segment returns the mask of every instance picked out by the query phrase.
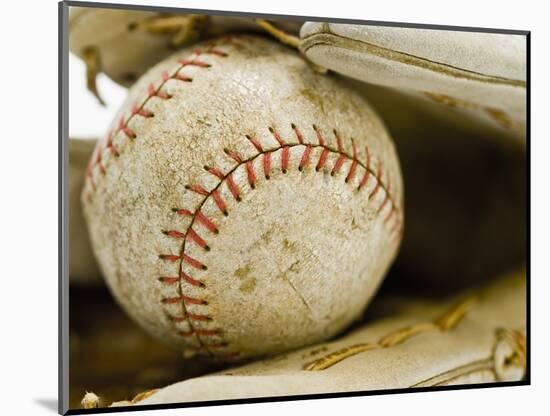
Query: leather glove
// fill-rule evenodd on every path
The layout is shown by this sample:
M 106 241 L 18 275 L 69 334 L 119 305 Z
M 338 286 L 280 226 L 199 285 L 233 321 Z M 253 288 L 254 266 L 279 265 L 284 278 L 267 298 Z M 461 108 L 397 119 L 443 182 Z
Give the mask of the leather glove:
M 526 100 L 526 37 L 522 35 L 499 34 L 441 30 L 312 22 L 305 22 L 300 31 L 302 53 L 313 63 L 358 80 L 395 89 L 416 97 L 421 105 L 437 104 L 442 117 L 456 120 L 457 124 L 469 124 L 478 130 L 510 137 L 522 142 L 525 140 Z
M 521 271 L 501 278 L 482 290 L 467 292 L 448 300 L 435 302 L 420 298 L 393 298 L 377 299 L 371 309 L 379 311 L 379 317 L 371 320 L 335 340 L 210 375 L 190 379 L 142 394 L 133 400 L 114 403 L 115 406 L 135 404 L 139 405 L 262 397 L 407 388 L 494 382 L 519 381 L 526 375 L 526 306 L 525 272 Z

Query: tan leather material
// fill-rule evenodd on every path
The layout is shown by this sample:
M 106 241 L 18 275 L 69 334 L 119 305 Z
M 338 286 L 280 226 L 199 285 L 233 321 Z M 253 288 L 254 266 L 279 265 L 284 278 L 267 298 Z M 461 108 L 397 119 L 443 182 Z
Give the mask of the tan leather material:
M 429 291 L 451 294 L 485 282 L 526 262 L 527 229 L 526 224 L 527 208 L 527 175 L 526 150 L 523 145 L 487 131 L 482 133 L 469 123 L 444 117 L 443 110 L 436 112 L 419 104 L 419 99 L 394 89 L 347 79 L 349 84 L 369 101 L 383 119 L 396 145 L 408 197 L 405 201 L 407 224 L 398 257 L 385 284 L 403 293 Z
M 521 141 L 525 140 L 526 102 L 526 36 L 422 29 L 311 22 L 306 22 L 301 30 L 301 51 L 314 63 L 359 80 L 414 93 L 423 99 L 435 102 L 463 119 L 465 124 L 473 121 L 507 133 Z
M 114 295 L 133 319 L 158 338 L 186 351 L 224 358 L 246 357 L 274 353 L 325 340 L 340 332 L 362 313 L 396 254 L 403 226 L 403 187 L 397 156 L 387 131 L 367 102 L 335 78 L 315 73 L 297 52 L 260 37 L 240 36 L 203 43 L 175 55 L 151 69 L 133 88 L 105 138 L 100 142 L 92 158 L 82 198 L 95 253 Z
M 525 376 L 526 324 L 525 272 L 519 272 L 501 278 L 483 290 L 469 291 L 449 299 L 437 302 L 411 297 L 403 299 L 377 298 L 372 308 L 393 311 L 363 325 L 338 339 L 214 374 L 187 380 L 156 390 L 147 399 L 134 403 L 140 405 L 278 396 L 362 391 L 521 380 Z
M 93 254 L 86 224 L 83 216 L 80 198 L 84 183 L 85 173 L 85 169 L 98 140 L 92 139 L 85 140 L 77 139 L 69 139 L 69 278 L 70 284 L 83 285 L 103 285 L 103 281 L 96 261 Z
M 236 32 L 262 32 L 261 28 L 250 18 L 223 16 L 202 16 L 198 22 L 184 18 L 197 15 L 191 15 L 102 8 L 71 7 L 69 23 L 69 45 L 71 52 L 83 59 L 87 48 L 95 48 L 99 57 L 102 72 L 121 85 L 130 86 L 145 72 L 154 65 L 174 53 L 176 49 L 190 45 L 200 39 Z M 277 22 L 277 26 L 289 33 L 298 34 L 302 21 L 290 20 Z
M 98 53 L 102 72 L 118 83 L 128 86 L 135 82 L 140 75 L 156 63 L 173 53 L 173 49 L 169 46 L 169 36 L 161 34 L 151 34 L 141 31 L 131 29 L 139 22 L 160 16 L 155 12 L 148 12 L 128 10 L 71 7 L 69 21 L 69 51 L 83 59 L 87 49 L 94 48 Z

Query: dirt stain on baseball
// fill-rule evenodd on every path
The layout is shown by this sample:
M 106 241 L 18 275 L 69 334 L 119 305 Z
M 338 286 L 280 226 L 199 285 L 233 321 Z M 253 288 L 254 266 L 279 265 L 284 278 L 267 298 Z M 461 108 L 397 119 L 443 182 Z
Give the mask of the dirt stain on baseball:
M 285 238 L 282 243 L 283 247 L 283 249 L 292 253 L 297 253 L 298 251 L 298 247 L 296 243 L 295 242 L 291 242 L 287 239 Z
M 249 276 L 251 270 L 249 265 L 239 268 L 235 271 L 235 275 L 241 282 L 240 287 L 239 285 L 239 290 L 244 293 L 251 293 L 255 289 L 256 285 L 256 278 Z
M 310 102 L 315 106 L 323 111 L 324 111 L 324 102 L 325 100 L 317 93 L 314 90 L 310 89 L 303 89 L 299 92 L 304 98 Z

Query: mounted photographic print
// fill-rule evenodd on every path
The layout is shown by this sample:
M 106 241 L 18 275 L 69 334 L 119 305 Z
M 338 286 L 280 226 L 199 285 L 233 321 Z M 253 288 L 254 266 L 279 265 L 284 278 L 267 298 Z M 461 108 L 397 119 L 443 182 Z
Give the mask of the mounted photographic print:
M 430 392 L 449 388 L 529 384 L 528 260 L 529 32 L 343 20 L 317 17 L 278 16 L 66 1 L 60 3 L 62 102 L 60 139 L 64 203 L 64 234 L 61 270 L 61 413 L 94 413 L 107 409 L 131 410 L 388 393 Z

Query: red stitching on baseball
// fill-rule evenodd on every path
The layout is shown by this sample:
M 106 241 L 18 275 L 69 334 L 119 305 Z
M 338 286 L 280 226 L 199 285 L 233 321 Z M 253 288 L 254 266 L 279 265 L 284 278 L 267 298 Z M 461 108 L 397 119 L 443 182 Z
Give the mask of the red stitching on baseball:
M 385 196 L 383 201 L 379 208 L 378 207 L 377 213 L 380 213 L 388 202 L 389 202 L 389 195 L 391 191 L 390 189 L 391 187 L 391 182 L 389 182 L 386 189 L 385 194 Z
M 369 195 L 369 199 L 371 199 L 377 194 L 381 187 L 382 169 L 382 163 L 379 159 L 378 164 L 378 170 L 376 176 L 378 179 L 374 189 L 373 189 Z
M 320 146 L 325 146 L 324 139 L 321 132 L 316 125 L 312 125 L 313 128 L 316 133 L 318 140 Z
M 227 213 L 227 205 L 223 202 L 221 206 L 216 200 L 220 197 L 218 189 L 225 182 L 235 198 L 240 200 L 240 193 L 233 179 L 233 174 L 239 166 L 244 165 L 249 183 L 252 188 L 256 187 L 257 179 L 253 164 L 257 157 L 263 157 L 264 174 L 268 177 L 270 170 L 270 154 L 280 150 L 282 160 L 286 151 L 289 155 L 290 147 L 303 146 L 304 150 L 297 169 L 302 170 L 308 165 L 312 148 L 317 147 L 323 148 L 315 170 L 321 170 L 326 164 L 328 154 L 331 152 L 339 155 L 331 172 L 337 173 L 341 170 L 345 159 L 351 159 L 351 165 L 345 177 L 345 182 L 349 182 L 354 178 L 358 165 L 362 165 L 366 172 L 358 188 L 364 186 L 371 174 L 378 182 L 368 196 L 369 200 L 382 188 L 385 192 L 385 197 L 377 212 L 381 211 L 387 204 L 391 203 L 390 213 L 385 218 L 385 222 L 399 209 L 391 196 L 391 183 L 386 187 L 382 181 L 382 164 L 378 163 L 378 169 L 376 174 L 371 171 L 370 164 L 371 157 L 367 146 L 366 149 L 366 163 L 364 164 L 358 159 L 357 150 L 355 144 L 352 139 L 352 156 L 346 153 L 339 135 L 334 131 L 337 143 L 337 149 L 331 148 L 325 144 L 324 139 L 319 129 L 314 127 L 319 143 L 316 145 L 299 143 L 295 144 L 286 143 L 274 128 L 268 128 L 279 144 L 277 148 L 265 150 L 259 140 L 252 136 L 245 136 L 259 153 L 247 159 L 241 158 L 237 153 L 224 148 L 224 153 L 228 155 L 238 164 L 225 174 L 216 168 L 204 166 L 206 170 L 220 179 L 218 183 L 209 193 L 199 185 L 190 186 L 189 189 L 204 196 L 204 198 L 199 204 L 197 211 L 193 214 L 191 210 L 179 209 L 172 209 L 178 214 L 192 217 L 191 223 L 184 233 L 178 233 L 177 237 L 186 234 L 185 242 L 189 239 L 195 241 L 196 234 L 192 227 L 195 221 L 204 224 L 206 219 L 201 211 L 203 205 L 211 195 L 220 209 Z M 196 268 L 206 268 L 200 261 L 188 256 L 185 251 L 187 246 L 184 242 L 180 256 L 182 261 Z M 186 279 L 164 278 L 163 282 L 172 284 L 177 282 L 181 284 L 182 280 L 195 285 L 200 285 L 188 275 Z M 219 348 L 227 346 L 227 343 L 215 344 L 202 344 L 206 348 Z M 169 300 L 177 303 L 177 299 L 186 303 L 185 299 L 181 296 Z M 401 225 L 399 219 L 392 227 L 392 232 Z M 297 137 L 302 136 L 296 126 L 292 125 Z M 289 159 L 282 163 L 283 168 L 288 168 Z M 185 336 L 192 335 L 188 330 Z M 198 302 L 201 299 L 192 298 Z M 201 239 L 201 243 L 207 244 Z
M 185 82 L 191 82 L 194 80 L 190 77 L 186 76 L 182 74 L 176 73 L 178 74 L 173 75 L 172 78 L 173 79 Z
M 169 319 L 174 322 L 178 323 L 181 322 L 188 321 L 188 315 L 183 315 L 185 316 L 169 316 Z
M 223 173 L 219 170 L 219 169 L 207 166 L 204 166 L 204 169 L 207 171 L 220 179 L 223 179 L 224 177 Z
M 269 132 L 272 134 L 281 147 L 283 147 L 285 144 L 278 132 L 272 127 L 268 127 Z
M 386 191 L 386 195 L 384 199 L 382 204 L 380 206 L 377 211 L 377 213 L 380 213 L 388 202 L 389 202 L 389 198 L 387 193 Z
M 347 158 L 344 152 L 344 148 L 343 147 L 341 138 L 338 134 L 336 130 L 334 128 L 333 132 L 335 137 L 336 137 L 337 143 L 337 148 L 340 155 L 337 160 L 331 172 L 331 176 L 333 176 L 337 173 L 338 173 L 343 163 Z
M 308 144 L 305 149 L 302 155 L 302 157 L 298 168 L 300 172 L 301 171 L 308 165 L 311 151 L 312 150 L 312 146 Z
M 212 321 L 212 319 L 210 316 L 206 315 L 201 315 L 197 314 L 187 313 L 187 317 L 191 320 L 196 321 Z
M 226 177 L 226 181 L 231 193 L 236 200 L 240 202 L 241 201 L 240 192 L 234 181 L 231 173 Z
M 346 184 L 347 183 L 351 181 L 354 178 L 357 166 L 357 153 L 356 146 L 353 140 L 354 139 L 351 140 L 352 144 L 352 163 L 349 170 L 348 174 L 345 179 Z
M 215 224 L 200 211 L 195 213 L 185 209 L 180 209 L 174 208 L 172 211 L 179 215 L 187 216 L 191 216 L 197 219 L 197 221 L 210 231 L 217 234 L 219 232 Z
M 120 124 L 123 128 L 109 131 L 103 140 L 99 141 L 94 150 L 94 155 L 91 159 L 86 170 L 86 177 L 94 192 L 96 189 L 96 184 L 93 178 L 93 169 L 96 165 L 103 174 L 107 170 L 101 163 L 101 155 L 99 159 L 99 163 L 93 159 L 97 153 L 101 153 L 106 149 L 110 149 L 115 157 L 119 156 L 118 150 L 113 144 L 112 139 L 112 135 L 121 130 L 127 138 L 133 139 L 137 136 L 134 131 L 128 128 L 128 124 L 132 118 L 138 115 L 147 118 L 154 117 L 153 113 L 143 108 L 153 96 L 165 99 L 171 98 L 171 96 L 161 90 L 169 79 L 172 79 L 189 82 L 193 79 L 179 73 L 186 65 L 192 65 L 204 68 L 212 66 L 211 65 L 200 61 L 183 59 L 179 61 L 179 65 L 171 76 L 167 76 L 163 73 L 161 77 L 162 81 L 156 90 L 153 84 L 148 85 L 148 93 L 140 106 L 136 104 L 133 106 L 129 116 L 124 123 L 122 119 Z M 201 54 L 209 54 L 220 57 L 227 57 L 228 54 L 217 49 L 214 46 L 210 46 L 206 51 L 201 51 Z M 223 38 L 219 40 L 219 44 L 237 44 L 239 43 Z M 212 42 L 213 45 L 217 43 Z
M 210 219 L 205 216 L 202 212 L 199 211 L 195 213 L 195 217 L 199 223 L 200 223 L 206 228 L 210 231 L 216 234 L 220 233 L 216 225 Z
M 154 85 L 151 82 L 148 86 L 148 94 L 149 98 L 156 97 L 166 100 L 172 98 L 172 96 L 164 91 L 160 89 L 156 89 Z M 164 80 L 162 86 L 167 81 L 165 80 Z
M 242 160 L 239 155 L 235 152 L 226 148 L 224 151 L 226 154 L 236 162 L 239 164 L 243 163 L 242 162 Z
M 137 105 L 139 104 L 135 103 L 134 103 L 132 107 L 131 114 L 135 116 L 136 115 L 138 115 L 147 118 L 153 117 L 154 115 L 153 113 Z
M 263 152 L 263 148 L 262 148 L 261 144 L 256 137 L 248 135 L 244 136 L 252 143 L 258 152 Z
M 174 284 L 179 283 L 180 279 L 180 277 L 159 277 L 159 279 L 158 280 L 163 283 L 171 285 Z
M 135 132 L 129 128 L 127 126 L 125 123 L 123 118 L 119 119 L 118 130 L 123 132 L 127 137 L 131 139 L 135 139 L 137 137 Z
M 112 132 L 109 132 L 107 136 L 106 147 L 106 148 L 110 149 L 114 157 L 119 157 L 119 153 L 117 148 L 114 145 L 112 139 Z
M 101 173 L 102 174 L 104 175 L 106 172 L 106 170 L 104 166 L 101 161 L 98 161 L 98 166 Z
M 101 153 L 97 153 L 96 158 L 96 163 L 99 169 L 102 174 L 105 174 L 105 168 L 103 164 L 102 163 L 102 155 Z
M 195 59 L 190 60 L 188 59 L 181 59 L 176 62 L 180 63 L 183 66 L 195 66 L 203 68 L 210 68 L 211 64 Z
M 202 238 L 191 228 L 189 228 L 187 238 L 195 243 L 200 247 L 208 251 L 210 250 L 210 248 Z
M 191 297 L 183 295 L 182 295 L 175 297 L 163 298 L 161 302 L 165 304 L 175 304 L 183 301 L 187 304 L 203 305 L 207 305 L 208 303 L 204 300 Z
M 99 142 L 86 171 L 88 182 L 95 193 L 96 183 L 93 177 L 93 169 L 96 165 L 100 171 L 105 170 L 100 153 L 109 148 L 114 157 L 119 155 L 119 151 L 113 144 L 113 135 L 121 131 L 127 138 L 134 139 L 137 133 L 127 126 L 133 117 L 138 116 L 149 118 L 155 115 L 144 107 L 153 96 L 162 99 L 170 99 L 171 95 L 162 90 L 166 82 L 171 79 L 191 82 L 191 78 L 178 73 L 189 64 L 203 69 L 212 65 L 197 59 L 182 59 L 179 66 L 170 77 L 163 74 L 162 83 L 155 89 L 153 85 L 149 86 L 148 94 L 144 99 L 140 107 L 134 106 L 129 117 L 121 124 L 122 128 L 110 132 L 105 139 Z M 225 181 L 235 200 L 241 201 L 239 189 L 234 182 L 231 174 L 243 162 L 238 154 L 234 153 L 229 155 L 238 163 L 228 174 L 224 175 L 217 169 L 212 168 L 207 171 L 220 178 L 220 184 Z M 321 131 L 313 125 L 320 145 L 306 145 L 298 169 L 303 170 L 308 164 L 311 151 L 313 147 L 324 147 L 318 165 L 323 167 L 327 153 L 336 150 L 327 148 Z M 281 142 L 281 148 L 267 151 L 259 150 L 263 157 L 264 174 L 268 180 L 271 166 L 271 153 L 280 149 L 282 154 L 281 163 L 283 171 L 288 169 L 289 151 L 294 144 L 285 145 Z M 217 233 L 218 229 L 211 220 L 205 217 L 199 209 L 194 212 L 184 209 L 174 209 L 175 214 L 189 216 L 193 219 L 188 227 L 187 234 L 195 221 L 206 227 L 209 231 Z M 181 293 L 181 283 L 185 282 L 196 287 L 204 287 L 204 283 L 186 274 L 180 267 L 179 277 L 159 277 L 159 282 L 167 284 L 178 284 L 178 289 Z M 178 255 L 168 254 L 162 255 L 158 258 L 171 262 L 179 261 L 201 267 L 206 266 L 183 253 L 188 240 L 196 242 L 192 235 L 184 239 L 182 253 Z M 176 322 L 186 321 L 193 327 L 191 321 L 212 321 L 210 316 L 187 313 L 183 301 L 182 306 L 183 316 L 170 318 Z M 346 177 L 347 181 L 351 180 L 354 176 L 357 165 L 365 166 L 357 159 L 354 148 L 354 157 L 346 156 L 352 160 L 350 170 Z M 227 347 L 227 343 L 207 344 L 202 342 L 199 336 L 196 336 L 202 348 L 207 350 Z M 216 199 L 219 195 L 216 188 L 209 193 L 220 209 L 227 212 L 227 207 L 224 202 L 220 204 Z M 213 50 L 214 41 L 209 51 L 195 51 L 196 55 L 209 53 L 220 57 L 228 55 L 218 50 Z M 293 130 L 300 145 L 304 144 L 303 134 L 296 126 L 292 125 Z M 228 44 L 239 46 L 244 44 L 235 40 L 230 35 L 222 39 Z M 389 196 L 392 207 L 387 219 L 399 211 L 394 200 Z M 401 226 L 401 222 L 398 217 L 391 229 L 393 231 Z M 220 353 L 229 357 L 238 356 L 239 352 Z M 366 170 L 370 171 L 370 157 L 367 153 L 367 165 Z M 209 197 L 201 193 L 204 197 L 203 203 Z M 341 166 L 334 171 L 341 170 Z M 280 137 L 277 132 L 276 139 Z M 254 184 L 258 181 L 255 177 Z M 379 186 L 384 188 L 383 183 Z M 374 172 L 369 173 L 375 176 Z
M 159 255 L 160 260 L 161 259 L 170 262 L 174 262 L 180 259 L 181 258 L 180 255 L 164 254 Z
M 315 169 L 316 171 L 320 171 L 323 168 L 326 161 L 326 159 L 329 153 L 329 149 L 325 148 L 323 148 L 317 164 Z
M 186 185 L 185 188 L 201 195 L 208 196 L 209 194 L 209 192 L 201 186 L 199 185 Z
M 198 269 L 207 270 L 207 266 L 203 264 L 199 261 L 182 252 L 181 255 L 181 259 L 191 266 Z
M 245 163 L 246 168 L 248 181 L 252 189 L 255 189 L 256 175 L 254 170 L 252 161 L 249 161 Z
M 263 162 L 264 174 L 266 179 L 269 180 L 270 178 L 271 160 L 271 153 L 269 152 L 267 153 L 265 153 L 263 157 Z
M 337 146 L 338 152 L 342 153 L 342 154 L 344 153 L 344 149 L 342 143 L 341 137 L 338 134 L 335 128 L 333 131 L 333 133 L 336 138 L 337 142 Z
M 204 283 L 200 281 L 193 278 L 184 272 L 180 270 L 180 279 L 194 286 L 199 287 L 205 287 Z
M 172 230 L 168 231 L 163 231 L 164 234 L 174 238 L 185 238 L 185 234 L 178 231 Z
M 298 141 L 300 144 L 304 144 L 304 140 L 303 136 L 301 132 L 297 127 L 296 125 L 292 123 L 291 126 L 291 127 L 294 131 L 298 140 Z
M 345 160 L 347 159 L 345 155 L 341 154 L 338 158 L 331 172 L 331 176 L 333 176 L 337 173 L 338 173 Z
M 214 330 L 207 329 L 197 328 L 193 328 L 188 331 L 178 331 L 181 336 L 187 337 L 191 336 L 195 334 L 203 336 L 213 336 L 220 335 L 221 330 L 217 329 L 212 329 Z
M 358 189 L 361 189 L 366 184 L 371 173 L 370 164 L 370 154 L 368 146 L 366 146 L 367 166 L 366 164 L 367 168 L 365 169 L 365 173 L 359 185 L 358 184 Z
M 174 208 L 172 211 L 179 215 L 186 216 L 192 216 L 194 215 L 193 212 L 190 211 L 185 209 L 178 209 Z
M 223 214 L 225 216 L 229 215 L 228 214 L 227 207 L 224 200 L 223 199 L 219 193 L 218 190 L 214 190 L 213 192 L 212 190 L 212 196 L 215 202 L 219 209 Z
M 204 53 L 207 53 L 215 55 L 222 57 L 226 57 L 229 55 L 228 54 L 222 51 L 217 49 L 214 47 L 209 47 L 206 52 L 204 52 L 200 49 L 195 49 L 194 52 L 196 55 L 200 55 Z
M 289 148 L 279 134 L 274 128 L 270 127 L 268 129 L 270 132 L 274 137 L 281 147 L 282 151 L 281 158 L 281 169 L 282 173 L 287 173 L 290 154 L 289 153 Z
M 211 321 L 212 319 L 210 316 L 206 315 L 194 314 L 190 313 L 186 313 L 182 316 L 169 316 L 169 319 L 173 321 L 174 322 L 181 322 L 188 321 L 190 324 L 189 320 L 196 321 L 204 322 L 207 321 Z M 183 302 L 179 302 L 179 304 L 183 304 Z

